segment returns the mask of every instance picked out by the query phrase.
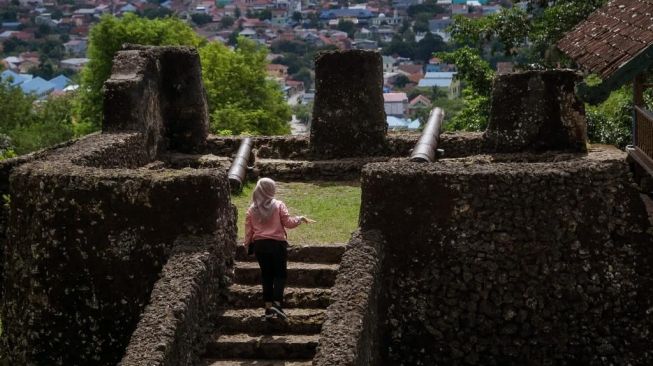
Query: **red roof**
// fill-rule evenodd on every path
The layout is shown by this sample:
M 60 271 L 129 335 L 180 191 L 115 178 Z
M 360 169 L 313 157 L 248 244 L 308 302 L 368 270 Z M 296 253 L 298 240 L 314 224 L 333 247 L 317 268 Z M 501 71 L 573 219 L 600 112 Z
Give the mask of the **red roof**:
M 402 93 L 385 93 L 383 94 L 384 100 L 384 102 L 407 102 L 408 100 L 406 93 L 400 92 Z
M 566 54 L 584 69 L 597 74 L 604 78 L 608 78 L 612 75 L 622 66 L 650 46 L 653 42 L 653 0 L 611 0 L 606 5 L 592 13 L 585 21 L 576 26 L 576 28 L 564 36 L 557 44 L 558 48 Z

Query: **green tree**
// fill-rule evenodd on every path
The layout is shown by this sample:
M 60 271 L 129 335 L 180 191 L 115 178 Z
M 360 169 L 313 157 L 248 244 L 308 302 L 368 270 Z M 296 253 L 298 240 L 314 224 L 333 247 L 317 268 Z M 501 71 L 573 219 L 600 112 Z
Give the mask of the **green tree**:
M 298 120 L 304 123 L 309 123 L 307 122 L 311 119 L 312 113 L 313 105 L 312 101 L 307 104 L 298 104 L 292 107 L 292 109 L 293 113 Z
M 265 70 L 267 50 L 258 46 L 252 41 L 239 37 L 238 46 L 233 52 L 220 43 L 210 43 L 204 47 L 200 51 L 203 68 L 203 77 L 207 92 L 207 96 L 211 115 L 211 128 L 213 132 L 227 131 L 237 134 L 245 133 L 270 135 L 279 134 L 286 134 L 290 132 L 288 122 L 291 116 L 291 112 L 283 97 L 282 91 L 277 83 L 268 79 Z
M 73 137 L 72 117 L 74 96 L 67 95 L 58 97 L 52 97 L 45 100 L 36 102 L 34 96 L 24 94 L 20 88 L 11 86 L 7 83 L 0 81 L 0 135 L 9 137 L 10 143 L 3 142 L 0 147 L 0 155 L 6 157 L 14 152 L 22 154 L 40 149 L 68 140 Z
M 7 82 L 0 81 L 0 134 L 10 135 L 10 132 L 17 127 L 27 125 L 31 123 L 32 113 L 32 105 L 34 101 L 34 97 L 29 95 L 25 95 L 19 87 L 13 87 Z
M 291 18 L 292 18 L 292 20 L 298 23 L 302 21 L 303 17 L 301 12 L 295 11 L 294 11 Z
M 197 26 L 201 26 L 211 22 L 213 17 L 208 14 L 200 13 L 196 13 L 191 15 L 191 19 Z
M 402 39 L 399 35 L 395 34 L 392 39 L 391 42 L 382 49 L 382 55 L 398 55 L 402 57 L 413 58 L 415 54 L 416 42 L 407 42 Z
M 446 50 L 446 44 L 443 40 L 439 35 L 434 35 L 430 32 L 427 32 L 424 38 L 419 41 L 416 46 L 414 58 L 421 61 L 426 62 L 431 59 L 431 58 L 435 52 L 440 52 Z
M 74 96 L 70 95 L 51 97 L 35 106 L 32 119 L 28 124 L 19 126 L 9 133 L 15 146 L 16 153 L 22 154 L 48 147 L 71 139 L 74 135 L 72 120 L 72 105 Z
M 201 40 L 189 26 L 178 19 L 174 18 L 157 19 L 151 20 L 139 17 L 133 14 L 126 14 L 120 19 L 110 15 L 103 16 L 100 21 L 91 29 L 87 54 L 90 60 L 82 72 L 80 91 L 81 102 L 80 111 L 83 122 L 89 123 L 97 128 L 100 126 L 102 117 L 102 87 L 104 83 L 110 76 L 113 57 L 123 44 L 128 43 L 150 45 L 189 45 L 197 47 L 201 44 Z
M 173 15 L 173 12 L 171 10 L 164 7 L 156 7 L 152 8 L 149 8 L 145 9 L 142 13 L 143 16 L 149 19 L 164 18 L 168 17 Z
M 220 21 L 220 27 L 223 29 L 231 27 L 234 24 L 235 20 L 233 17 L 228 16 L 224 16 Z
M 586 113 L 588 129 L 588 137 L 593 143 L 613 144 L 623 149 L 631 141 L 631 130 L 633 106 L 632 101 L 632 87 L 628 85 L 613 92 L 607 100 L 596 106 L 586 105 Z
M 394 85 L 399 88 L 402 88 L 407 85 L 406 84 L 410 83 L 410 79 L 405 75 L 401 74 L 397 76 L 394 81 Z
M 260 20 L 268 20 L 272 19 L 272 14 L 270 10 L 269 9 L 265 9 L 256 13 L 256 17 Z
M 306 67 L 302 67 L 298 72 L 291 75 L 291 76 L 293 80 L 302 81 L 306 90 L 310 89 L 312 85 L 313 79 L 313 77 L 310 69 Z
M 467 85 L 463 92 L 464 108 L 450 123 L 452 129 L 459 129 L 471 131 L 485 129 L 489 118 L 491 87 L 494 76 L 494 72 L 487 61 L 480 56 L 477 51 L 469 47 L 464 47 L 452 52 L 438 54 L 444 61 L 455 64 L 458 71 L 457 77 Z
M 346 32 L 349 38 L 353 38 L 356 30 L 356 26 L 353 22 L 341 19 L 340 19 L 337 25 L 337 29 L 341 31 Z

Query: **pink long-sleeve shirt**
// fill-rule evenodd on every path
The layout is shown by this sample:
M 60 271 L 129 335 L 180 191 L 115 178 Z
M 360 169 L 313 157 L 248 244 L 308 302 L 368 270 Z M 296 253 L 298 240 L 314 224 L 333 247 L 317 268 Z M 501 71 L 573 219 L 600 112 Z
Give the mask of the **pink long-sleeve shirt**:
M 254 216 L 252 207 L 248 208 L 246 215 L 245 226 L 245 236 L 244 242 L 247 246 L 255 240 L 266 239 L 271 239 L 285 241 L 287 238 L 286 228 L 291 229 L 300 225 L 302 221 L 302 216 L 290 216 L 287 207 L 282 201 L 274 200 L 273 202 L 275 207 L 270 218 L 265 222 L 259 222 Z

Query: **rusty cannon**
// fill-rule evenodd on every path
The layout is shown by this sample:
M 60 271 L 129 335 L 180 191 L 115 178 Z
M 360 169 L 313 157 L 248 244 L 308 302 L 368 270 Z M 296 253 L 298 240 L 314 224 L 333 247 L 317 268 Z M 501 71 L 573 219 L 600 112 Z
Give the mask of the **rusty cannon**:
M 228 176 L 230 187 L 233 192 L 240 192 L 246 179 L 247 170 L 253 144 L 252 139 L 248 137 L 243 139 L 235 156 L 231 166 L 228 172 Z
M 420 138 L 412 151 L 410 158 L 410 161 L 417 162 L 431 162 L 435 161 L 437 153 L 437 149 L 440 137 L 444 116 L 444 111 L 440 108 L 435 107 L 430 113 L 429 118 Z

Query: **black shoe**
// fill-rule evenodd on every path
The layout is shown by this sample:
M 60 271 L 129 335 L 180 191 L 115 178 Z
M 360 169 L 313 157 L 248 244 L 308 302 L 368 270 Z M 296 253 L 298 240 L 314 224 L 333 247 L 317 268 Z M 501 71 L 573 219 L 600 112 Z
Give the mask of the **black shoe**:
M 278 317 L 283 320 L 287 320 L 288 318 L 284 311 L 283 310 L 280 305 L 276 305 L 276 304 L 272 306 L 271 305 L 270 310 Z
M 275 315 L 275 313 L 271 308 L 267 308 L 266 310 L 265 308 L 265 313 L 262 317 L 261 320 L 264 321 L 268 321 L 272 319 Z

